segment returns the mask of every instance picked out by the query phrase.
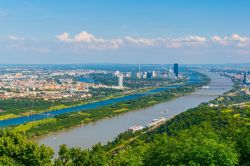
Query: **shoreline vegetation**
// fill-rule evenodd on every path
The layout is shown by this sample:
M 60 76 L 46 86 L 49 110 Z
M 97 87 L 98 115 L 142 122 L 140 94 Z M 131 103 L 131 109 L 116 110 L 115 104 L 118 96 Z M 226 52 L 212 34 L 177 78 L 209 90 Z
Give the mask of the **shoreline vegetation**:
M 51 111 L 53 111 L 61 109 L 70 108 L 87 104 L 89 104 L 93 103 L 110 99 L 113 99 L 121 97 L 128 95 L 132 95 L 136 93 L 142 93 L 151 90 L 159 88 L 161 88 L 161 86 L 153 86 L 155 87 L 150 87 L 142 88 L 139 90 L 132 90 L 119 93 L 112 94 L 108 96 L 104 97 L 96 98 L 91 98 L 83 101 L 83 100 L 76 101 L 67 103 L 60 103 L 59 101 L 55 101 L 55 104 L 53 104 L 47 108 L 40 109 L 34 110 L 32 109 L 28 110 L 10 111 L 12 110 L 5 111 L 3 109 L 1 113 L 0 111 L 0 120 L 6 120 L 14 118 L 22 117 L 23 116 L 27 116 L 35 114 L 48 113 Z M 177 85 L 183 83 L 181 82 L 177 83 L 171 84 L 167 84 L 164 86 L 171 85 Z M 26 102 L 24 98 L 24 101 L 20 100 L 20 102 Z M 35 101 L 29 101 L 32 102 L 37 102 Z M 38 100 L 37 100 L 38 102 L 40 101 Z M 28 100 L 30 99 L 25 99 Z M 0 102 L 1 104 L 1 100 Z
M 58 154 L 58 158 L 53 158 L 53 150 L 48 147 L 27 141 L 26 137 L 12 130 L 0 130 L 1 139 L 0 146 L 0 151 L 2 155 L 0 158 L 0 164 L 19 165 L 35 165 L 39 166 L 46 165 L 61 166 L 82 165 L 82 166 L 95 165 L 150 165 L 227 165 L 231 166 L 236 165 L 249 165 L 250 145 L 250 103 L 249 98 L 239 95 L 228 98 L 222 100 L 218 98 L 207 103 L 203 103 L 196 107 L 188 110 L 177 115 L 158 127 L 152 130 L 146 130 L 139 132 L 125 132 L 118 135 L 114 141 L 110 142 L 103 146 L 99 144 L 94 145 L 91 149 L 84 149 L 77 147 L 69 148 L 65 145 L 61 145 Z M 219 105 L 215 107 L 209 106 L 210 103 L 216 103 Z M 245 105 L 234 105 L 238 103 L 245 103 Z M 1 144 L 7 142 L 9 144 Z
M 197 88 L 202 86 L 208 84 L 210 80 L 206 75 L 200 73 L 196 73 L 203 77 L 202 83 L 197 83 L 193 85 L 186 86 L 170 89 L 153 94 L 139 98 L 138 99 L 121 102 L 111 105 L 104 106 L 93 109 L 82 111 L 58 115 L 53 118 L 45 119 L 37 121 L 30 122 L 14 127 L 10 127 L 16 131 L 25 134 L 28 138 L 32 138 L 45 135 L 54 132 L 69 128 L 74 127 L 92 122 L 95 122 L 102 119 L 106 118 L 110 118 L 117 115 L 128 112 L 128 111 L 132 111 L 151 106 L 174 99 L 174 98 L 182 96 L 192 92 Z

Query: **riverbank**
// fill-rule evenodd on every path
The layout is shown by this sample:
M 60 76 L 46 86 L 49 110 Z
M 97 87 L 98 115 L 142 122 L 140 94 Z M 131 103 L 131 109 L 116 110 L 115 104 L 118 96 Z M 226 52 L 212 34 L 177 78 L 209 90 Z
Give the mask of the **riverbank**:
M 97 121 L 102 119 L 109 118 L 128 112 L 151 106 L 162 102 L 169 101 L 174 98 L 182 96 L 192 92 L 197 88 L 204 85 L 209 83 L 209 78 L 203 74 L 198 74 L 197 77 L 202 77 L 202 80 L 192 85 L 186 85 L 181 87 L 177 86 L 170 88 L 160 89 L 156 91 L 153 88 L 152 91 L 153 93 L 149 95 L 143 96 L 143 92 L 139 98 L 127 100 L 122 102 L 115 103 L 111 105 L 101 106 L 97 108 L 93 109 L 86 110 L 83 112 L 79 111 L 77 112 L 59 115 L 56 116 L 52 122 L 43 123 L 43 120 L 39 121 L 33 122 L 28 123 L 16 128 L 17 130 L 26 134 L 30 138 L 44 135 L 58 131 L 82 125 L 86 125 Z
M 231 89 L 232 83 L 229 79 L 220 76 L 214 73 L 206 72 L 209 77 L 211 77 L 211 81 L 208 89 L 199 89 L 192 93 L 187 95 L 175 98 L 166 102 L 159 103 L 152 106 L 134 111 L 129 111 L 125 113 L 120 114 L 111 118 L 99 120 L 94 123 L 90 123 L 86 125 L 80 125 L 77 127 L 70 128 L 69 130 L 63 130 L 33 139 L 33 141 L 50 146 L 57 152 L 61 144 L 66 144 L 70 147 L 81 146 L 79 147 L 90 148 L 95 144 L 99 142 L 102 144 L 105 144 L 110 141 L 117 137 L 117 135 L 125 131 L 130 127 L 136 124 L 140 125 L 145 126 L 154 119 L 162 117 L 169 118 L 180 113 L 197 106 L 201 103 L 206 102 L 212 100 L 217 96 L 222 94 L 227 91 Z M 219 87 L 217 86 L 219 83 Z
M 194 91 L 196 87 L 194 86 L 185 86 L 180 88 L 172 89 L 167 91 L 159 92 L 155 94 L 139 98 L 135 100 L 131 100 L 101 107 L 95 109 L 91 109 L 83 112 L 78 112 L 65 114 L 56 116 L 54 120 L 48 121 L 46 120 L 42 120 L 21 125 L 15 128 L 13 128 L 20 132 L 24 132 L 28 137 L 35 137 L 48 134 L 54 132 L 61 130 L 70 128 L 95 122 L 102 119 L 109 118 L 128 112 L 133 111 L 140 109 L 149 107 L 153 105 L 172 100 L 176 98 L 181 96 L 186 95 Z M 44 124 L 43 121 L 47 121 Z
M 11 126 L 19 125 L 25 123 L 32 121 L 44 119 L 49 117 L 45 117 L 44 115 L 54 116 L 55 115 L 62 114 L 70 112 L 73 112 L 74 109 L 83 109 L 84 106 L 90 105 L 94 105 L 99 103 L 103 103 L 105 105 L 106 101 L 116 100 L 124 100 L 122 99 L 123 97 L 126 101 L 127 100 L 129 99 L 125 99 L 130 96 L 139 97 L 138 94 L 144 95 L 145 94 L 150 93 L 154 93 L 163 90 L 167 87 L 177 87 L 182 85 L 185 83 L 179 83 L 175 84 L 168 84 L 164 86 L 166 87 L 149 87 L 135 90 L 127 91 L 123 93 L 114 94 L 103 98 L 96 98 L 90 99 L 86 101 L 75 101 L 73 102 L 56 105 L 55 105 L 48 107 L 50 108 L 33 111 L 34 110 L 29 110 L 25 112 L 22 112 L 18 114 L 14 113 L 5 114 L 0 116 L 0 118 L 2 121 L 0 120 L 0 127 Z M 93 108 L 91 107 L 92 108 L 87 108 L 89 109 Z M 26 103 L 26 101 L 23 102 Z
M 147 107 L 185 95 L 194 91 L 197 87 L 205 85 L 209 82 L 209 78 L 203 74 L 195 72 L 193 76 L 192 80 L 189 84 L 185 85 L 180 84 L 167 87 L 160 88 L 148 90 L 142 90 L 142 93 L 132 96 L 124 97 L 125 101 L 119 100 L 120 98 L 114 98 L 110 100 L 118 100 L 118 102 L 110 102 L 109 104 L 105 104 L 105 106 L 100 105 L 96 108 L 86 107 L 89 109 L 83 109 L 84 107 L 80 106 L 74 110 L 69 110 L 65 111 L 62 108 L 62 113 L 58 114 L 61 110 L 55 112 L 55 117 L 49 117 L 51 112 L 48 111 L 47 117 L 41 117 L 45 119 L 39 120 L 40 116 L 37 121 L 33 121 L 14 127 L 15 130 L 21 132 L 25 134 L 29 137 L 39 136 L 47 134 L 53 132 L 76 126 L 83 124 L 88 124 L 91 122 L 95 122 L 101 119 L 108 118 L 127 112 L 138 109 Z
M 22 109 L 14 111 L 13 110 L 9 111 L 11 110 L 5 111 L 7 110 L 1 110 L 0 120 L 4 120 L 13 119 L 18 117 L 34 115 L 44 113 L 48 113 L 48 112 L 57 110 L 62 109 L 70 108 L 83 105 L 86 104 L 90 104 L 96 102 L 98 102 L 114 98 L 123 97 L 123 96 L 131 94 L 141 92 L 139 93 L 143 92 L 157 88 L 161 88 L 159 87 L 147 87 L 149 88 L 144 88 L 139 90 L 139 91 L 134 90 L 125 92 L 113 94 L 109 96 L 100 98 L 90 98 L 86 100 L 82 101 L 84 100 L 75 101 L 67 103 L 60 103 L 60 101 L 56 101 L 51 105 L 53 106 L 48 106 L 47 108 L 39 109 L 33 110 L 35 109 L 30 109 L 26 110 L 26 107 L 22 112 Z M 23 99 L 23 102 L 21 99 L 20 102 L 26 103 L 28 99 Z M 15 106 L 14 99 L 9 105 L 9 107 L 14 104 Z

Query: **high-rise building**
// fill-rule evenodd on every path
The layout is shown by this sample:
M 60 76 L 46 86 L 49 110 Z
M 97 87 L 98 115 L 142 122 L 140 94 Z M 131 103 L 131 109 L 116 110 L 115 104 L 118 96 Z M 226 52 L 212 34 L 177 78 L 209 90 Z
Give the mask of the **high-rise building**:
M 127 72 L 125 75 L 125 77 L 129 77 L 127 78 L 131 77 L 131 72 Z
M 119 76 L 120 75 L 120 71 L 116 71 L 114 74 L 115 76 Z
M 137 72 L 136 75 L 136 76 L 139 80 L 140 78 L 141 80 L 142 74 L 141 72 Z
M 152 71 L 152 77 L 156 77 L 157 76 L 155 71 Z
M 247 84 L 248 82 L 248 72 L 246 70 L 244 73 L 243 83 Z
M 173 79 L 175 78 L 175 74 L 170 65 L 168 72 L 167 71 L 168 75 L 168 78 Z
M 118 85 L 119 87 L 123 87 L 123 76 L 124 75 L 120 74 L 118 76 Z
M 161 71 L 156 71 L 156 77 L 162 77 L 162 75 Z
M 179 74 L 178 68 L 178 64 L 176 62 L 174 65 L 174 73 L 177 78 Z
M 152 72 L 147 72 L 146 77 L 147 78 L 152 78 Z

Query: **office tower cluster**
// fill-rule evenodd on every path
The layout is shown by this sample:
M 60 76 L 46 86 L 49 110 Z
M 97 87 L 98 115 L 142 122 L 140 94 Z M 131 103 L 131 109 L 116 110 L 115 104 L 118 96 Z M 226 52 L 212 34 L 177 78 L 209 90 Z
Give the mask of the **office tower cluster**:
M 140 70 L 140 66 L 139 68 L 139 72 L 136 73 L 136 77 L 139 79 L 144 78 L 150 79 L 148 78 L 166 78 L 175 79 L 179 78 L 179 67 L 177 63 L 176 62 L 173 66 L 173 70 L 171 66 L 166 70 L 168 71 L 147 71 L 141 72 Z

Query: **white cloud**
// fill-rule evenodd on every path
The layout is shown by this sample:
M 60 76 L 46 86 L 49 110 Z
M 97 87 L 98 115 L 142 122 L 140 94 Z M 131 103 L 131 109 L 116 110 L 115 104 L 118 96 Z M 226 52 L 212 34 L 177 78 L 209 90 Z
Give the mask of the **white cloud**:
M 225 46 L 236 47 L 250 47 L 250 39 L 249 37 L 245 37 L 241 36 L 238 34 L 232 34 L 232 35 L 228 37 L 228 36 L 221 37 L 216 35 L 216 36 L 211 37 L 211 41 L 215 43 L 217 43 Z
M 44 41 L 25 36 L 24 37 L 17 35 L 11 35 L 4 38 L 8 42 L 0 41 L 0 42 L 5 43 L 0 45 L 3 48 L 8 51 L 13 51 L 27 53 L 32 53 L 49 54 L 54 52 L 57 53 L 73 53 L 82 54 L 86 51 L 92 52 L 92 50 L 96 50 L 100 51 L 111 50 L 111 54 L 113 50 L 125 51 L 131 49 L 140 49 L 145 48 L 146 51 L 157 50 L 173 52 L 182 52 L 187 54 L 190 53 L 194 54 L 197 53 L 201 54 L 205 51 L 213 51 L 224 52 L 237 55 L 250 55 L 250 38 L 246 36 L 240 35 L 235 33 L 227 36 L 223 36 L 217 35 L 204 37 L 204 36 L 193 35 L 189 35 L 182 37 L 170 38 L 166 38 L 160 37 L 156 38 L 127 36 L 118 38 L 106 38 L 98 37 L 92 34 L 85 31 L 83 31 L 77 34 L 72 35 L 67 32 L 60 34 L 55 37 L 61 42 L 48 41 Z
M 128 36 L 120 38 L 105 39 L 103 38 L 97 37 L 94 35 L 85 31 L 83 31 L 78 34 L 71 36 L 67 31 L 55 37 L 60 41 L 67 43 L 72 43 L 68 46 L 75 48 L 79 48 L 83 49 L 84 48 L 97 50 L 118 49 L 122 47 L 159 47 L 169 49 L 176 49 L 184 47 L 189 47 L 194 48 L 204 46 L 213 48 L 213 45 L 221 45 L 225 47 L 235 48 L 235 49 L 239 48 L 250 49 L 250 38 L 248 37 L 241 36 L 238 34 L 233 34 L 230 36 L 222 36 L 216 35 L 209 38 L 203 37 L 205 36 L 192 35 L 176 38 L 154 38 L 134 37 Z
M 26 39 L 23 37 L 11 35 L 9 36 L 8 37 L 9 40 L 18 41 L 22 41 Z
M 240 36 L 239 34 L 233 34 L 231 37 L 233 40 L 241 42 L 245 42 L 249 41 L 249 38 Z
M 152 46 L 156 44 L 156 39 L 139 38 L 136 38 L 128 36 L 124 38 L 125 42 L 129 44 L 133 44 L 143 46 Z
M 179 48 L 184 46 L 195 47 L 200 45 L 204 45 L 206 43 L 207 39 L 205 37 L 199 36 L 195 36 L 189 35 L 191 36 L 188 36 L 180 38 L 170 39 L 171 40 L 167 41 L 166 46 L 168 48 Z
M 63 34 L 56 36 L 57 39 L 64 42 L 70 41 L 69 37 L 69 33 L 65 32 Z
M 191 42 L 193 42 L 202 43 L 206 41 L 206 38 L 201 36 L 194 36 L 190 35 L 192 36 L 188 36 L 184 38 L 184 41 Z
M 248 37 L 243 37 L 238 34 L 233 34 L 231 37 L 232 40 L 235 41 L 238 47 L 249 47 L 250 49 L 250 38 Z
M 123 45 L 123 40 L 119 39 L 103 40 L 105 39 L 95 37 L 94 35 L 89 33 L 85 31 L 83 31 L 78 34 L 77 33 L 74 37 L 70 37 L 69 33 L 65 32 L 63 34 L 56 36 L 58 40 L 64 42 L 68 42 L 77 44 L 84 43 L 86 47 L 86 48 L 93 49 L 101 50 L 106 49 L 114 49 L 118 48 Z
M 212 42 L 218 43 L 225 46 L 228 45 L 228 37 L 226 37 L 222 38 L 222 37 L 216 35 L 211 37 Z
M 192 47 L 200 45 L 205 43 L 208 40 L 204 37 L 200 36 L 193 36 L 191 35 L 186 37 L 173 39 L 155 38 L 144 38 L 127 36 L 123 38 L 108 39 L 98 38 L 92 34 L 89 33 L 85 31 L 83 31 L 78 34 L 72 37 L 71 38 L 69 32 L 64 32 L 64 33 L 57 36 L 56 37 L 59 41 L 73 43 L 81 43 L 85 44 L 86 47 L 90 49 L 116 49 L 125 46 L 136 46 L 151 47 L 155 46 L 160 47 L 174 48 L 178 48 L 184 46 L 190 46 Z
M 82 31 L 82 32 L 76 35 L 75 36 L 73 40 L 76 42 L 85 42 L 89 43 L 94 42 L 106 42 L 103 40 L 105 39 L 97 38 L 93 35 L 85 31 Z
M 212 36 L 211 39 L 213 41 L 218 42 L 222 40 L 222 38 L 216 35 L 214 36 Z
M 69 33 L 65 32 L 63 34 L 56 36 L 58 40 L 59 39 L 60 41 L 67 42 L 84 42 L 88 43 L 95 42 L 105 42 L 105 40 L 101 38 L 97 38 L 93 35 L 85 31 L 84 31 L 80 32 L 81 33 L 75 35 L 74 37 L 70 37 Z

